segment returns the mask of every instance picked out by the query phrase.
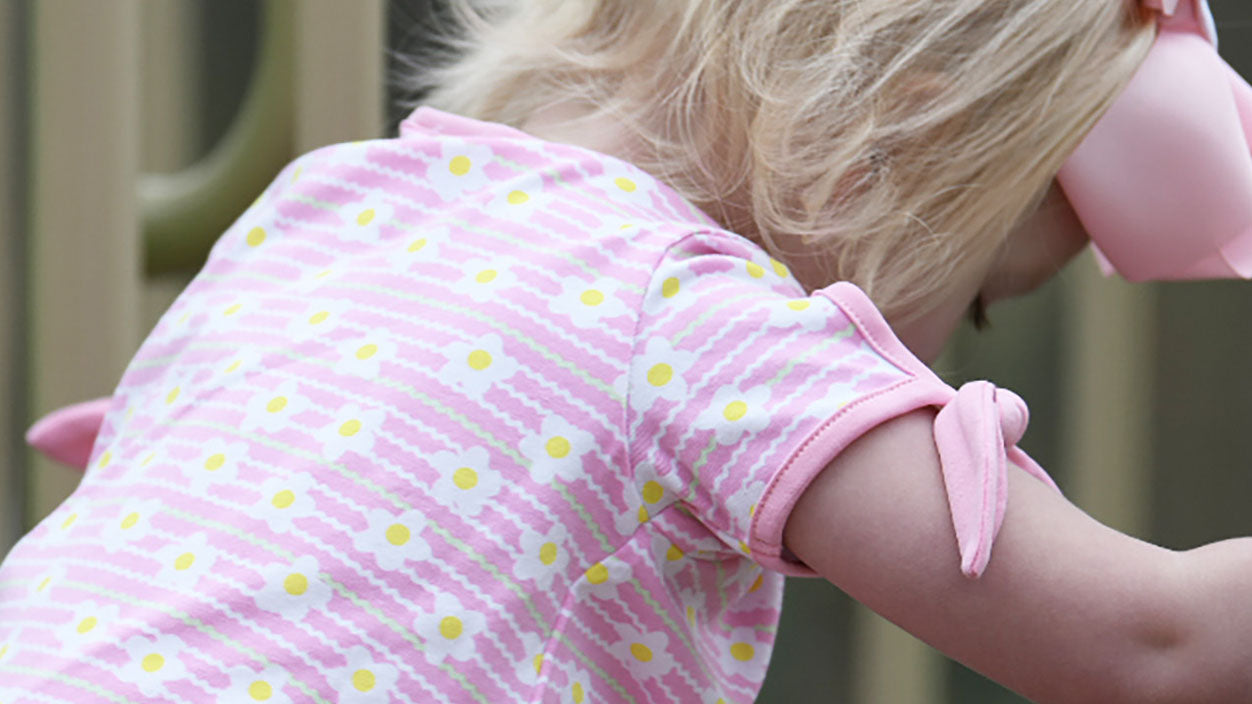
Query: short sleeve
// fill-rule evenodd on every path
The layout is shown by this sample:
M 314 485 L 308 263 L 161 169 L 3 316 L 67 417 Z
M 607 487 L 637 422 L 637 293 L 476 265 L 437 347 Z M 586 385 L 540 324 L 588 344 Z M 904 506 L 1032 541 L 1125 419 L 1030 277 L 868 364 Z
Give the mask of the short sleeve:
M 867 297 L 852 284 L 841 283 L 808 296 L 783 265 L 743 238 L 727 233 L 691 234 L 670 247 L 655 269 L 644 296 L 629 375 L 628 416 L 632 466 L 642 499 L 641 516 L 660 507 L 649 506 L 649 498 L 678 500 L 723 542 L 727 550 L 741 551 L 768 568 L 794 575 L 814 574 L 784 554 L 782 535 L 786 519 L 804 489 L 843 448 L 874 426 L 915 409 L 944 403 L 953 392 L 901 345 Z

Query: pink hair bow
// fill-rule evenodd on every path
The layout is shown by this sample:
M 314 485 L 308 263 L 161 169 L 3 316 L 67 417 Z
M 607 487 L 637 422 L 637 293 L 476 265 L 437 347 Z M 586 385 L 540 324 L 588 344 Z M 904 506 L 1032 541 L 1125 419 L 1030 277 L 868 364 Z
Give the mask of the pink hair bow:
M 1028 411 L 1025 402 L 1014 393 L 985 381 L 974 381 L 962 386 L 938 414 L 934 422 L 934 435 L 941 462 L 944 482 L 961 558 L 961 570 L 967 577 L 976 578 L 982 575 L 990 558 L 991 547 L 1003 521 L 1007 502 L 1008 464 L 1016 465 L 1054 489 L 1060 491 L 1044 470 L 1016 446 L 1024 434 L 1028 421 Z
M 1252 127 L 1252 88 L 1216 53 L 1217 35 L 1207 0 L 1142 0 L 1143 6 L 1157 11 L 1159 32 L 1153 48 L 1125 90 L 1063 166 L 1057 178 L 1100 254 L 1107 274 L 1115 271 L 1132 281 L 1219 278 L 1252 278 L 1252 151 L 1248 150 Z

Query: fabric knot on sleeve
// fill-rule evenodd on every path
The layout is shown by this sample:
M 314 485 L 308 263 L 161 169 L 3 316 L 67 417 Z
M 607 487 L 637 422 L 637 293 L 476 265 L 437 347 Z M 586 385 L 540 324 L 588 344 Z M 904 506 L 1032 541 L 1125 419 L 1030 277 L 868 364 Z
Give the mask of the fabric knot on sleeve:
M 1016 446 L 1026 430 L 1029 412 L 1024 401 L 1014 393 L 985 381 L 975 381 L 963 385 L 939 412 L 934 423 L 934 435 L 942 466 L 942 472 L 961 559 L 961 570 L 969 578 L 979 578 L 988 565 L 992 545 L 1003 521 L 1007 500 L 1007 468 L 1009 463 L 1016 465 L 1059 492 L 1056 485 L 1042 468 Z

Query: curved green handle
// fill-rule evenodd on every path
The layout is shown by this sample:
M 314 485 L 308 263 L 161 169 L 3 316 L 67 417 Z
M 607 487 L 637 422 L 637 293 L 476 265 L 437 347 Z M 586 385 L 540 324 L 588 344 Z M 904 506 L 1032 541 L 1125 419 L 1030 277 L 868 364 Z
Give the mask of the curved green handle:
M 294 6 L 292 0 L 267 0 L 264 6 L 262 40 L 255 71 L 244 102 L 227 133 L 206 157 L 188 168 L 171 174 L 146 174 L 140 177 L 138 188 L 145 248 L 145 270 L 148 275 L 181 270 L 193 270 L 201 266 L 214 241 L 265 187 L 291 157 L 293 113 Z

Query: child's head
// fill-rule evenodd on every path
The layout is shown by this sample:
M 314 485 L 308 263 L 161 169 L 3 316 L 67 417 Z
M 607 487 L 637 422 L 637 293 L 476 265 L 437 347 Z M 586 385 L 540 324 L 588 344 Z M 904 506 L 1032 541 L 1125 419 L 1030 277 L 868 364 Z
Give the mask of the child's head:
M 1037 206 L 1065 158 L 1130 78 L 1152 44 L 1153 22 L 1132 0 L 510 0 L 471 12 L 471 0 L 451 0 L 469 26 L 464 58 L 434 74 L 433 105 L 474 117 L 520 126 L 549 108 L 621 125 L 621 155 L 665 181 L 731 229 L 757 240 L 794 268 L 810 288 L 846 279 L 862 287 L 894 323 L 923 317 L 987 272 L 1014 226 Z

